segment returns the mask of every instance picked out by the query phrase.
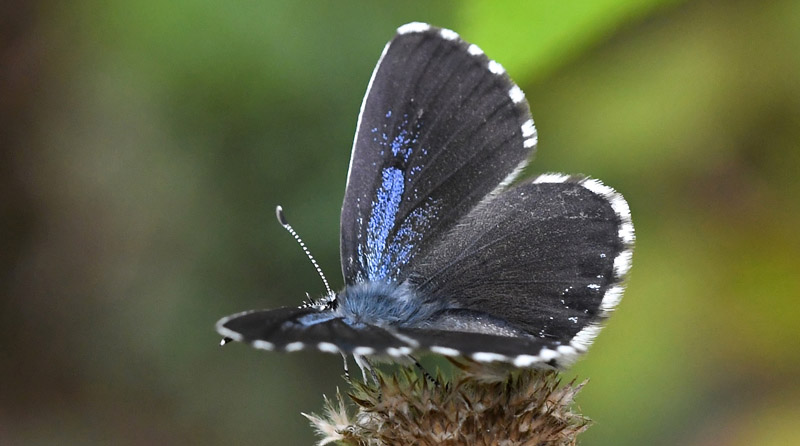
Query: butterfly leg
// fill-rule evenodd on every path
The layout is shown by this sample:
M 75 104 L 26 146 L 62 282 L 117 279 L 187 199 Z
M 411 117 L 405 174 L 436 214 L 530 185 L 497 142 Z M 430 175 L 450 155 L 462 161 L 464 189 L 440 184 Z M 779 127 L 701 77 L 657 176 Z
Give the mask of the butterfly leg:
M 351 379 L 350 375 L 347 361 L 347 357 L 345 353 L 342 353 L 343 362 L 344 374 L 345 380 L 349 383 L 347 384 L 351 384 Z
M 379 379 L 374 367 L 365 356 L 357 355 L 353 355 L 356 362 L 361 369 L 364 383 L 368 382 L 366 373 L 368 369 L 371 376 L 377 387 L 380 384 Z
M 370 367 L 369 371 L 370 370 L 372 378 L 376 385 L 377 386 L 379 387 L 380 386 L 380 382 L 377 373 L 373 367 Z
M 408 355 L 408 358 L 412 360 L 417 368 L 419 369 L 425 378 L 427 380 L 435 386 L 436 388 L 440 388 L 440 382 L 431 375 L 419 362 L 414 356 Z

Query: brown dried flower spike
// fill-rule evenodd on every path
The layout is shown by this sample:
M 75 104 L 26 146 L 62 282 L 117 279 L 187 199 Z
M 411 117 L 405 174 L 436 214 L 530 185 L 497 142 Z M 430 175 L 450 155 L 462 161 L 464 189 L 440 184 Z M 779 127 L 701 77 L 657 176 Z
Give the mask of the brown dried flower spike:
M 317 444 L 322 445 L 338 442 L 345 445 L 373 446 L 406 445 L 434 446 L 481 445 L 523 446 L 544 445 L 552 446 L 575 445 L 577 435 L 588 428 L 590 420 L 573 411 L 574 397 L 585 383 L 560 385 L 558 372 L 532 369 L 514 370 L 502 370 L 478 363 L 453 363 L 462 370 L 450 383 L 435 385 L 416 373 L 413 368 L 405 368 L 389 376 L 379 375 L 379 384 L 353 383 L 353 392 L 348 395 L 356 406 L 356 414 L 350 415 L 340 392 L 334 401 L 326 399 L 326 416 L 305 415 L 323 438 Z M 442 376 L 437 373 L 437 381 L 442 383 Z

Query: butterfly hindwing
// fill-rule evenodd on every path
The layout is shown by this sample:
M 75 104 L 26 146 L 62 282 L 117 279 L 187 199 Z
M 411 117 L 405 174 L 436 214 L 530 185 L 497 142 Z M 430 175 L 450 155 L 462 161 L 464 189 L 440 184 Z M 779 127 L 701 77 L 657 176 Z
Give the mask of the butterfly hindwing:
M 620 195 L 596 180 L 554 175 L 545 175 L 533 181 L 524 183 L 482 203 L 471 212 L 431 251 L 417 260 L 410 279 L 422 294 L 449 301 L 452 307 L 477 311 L 506 322 L 530 336 L 554 342 L 554 346 L 573 354 L 585 351 L 599 328 L 599 324 L 615 306 L 622 293 L 622 282 L 629 267 L 633 234 L 627 205 Z M 431 326 L 439 325 L 437 321 L 431 321 Z
M 576 354 L 575 349 L 565 348 L 556 342 L 539 338 L 511 337 L 479 333 L 444 330 L 411 328 L 399 330 L 401 334 L 415 340 L 418 344 L 416 349 L 451 357 L 466 357 L 479 362 L 506 362 L 521 367 L 537 366 L 542 367 L 559 367 L 570 362 L 562 360 L 566 357 Z
M 415 256 L 425 251 L 477 203 L 520 169 L 535 148 L 536 133 L 523 93 L 509 78 L 500 65 L 488 59 L 479 48 L 460 39 L 455 32 L 413 22 L 400 28 L 395 38 L 388 43 L 374 72 L 362 105 L 353 147 L 341 219 L 341 258 L 344 277 L 348 285 L 364 281 L 403 280 L 408 265 L 413 265 Z

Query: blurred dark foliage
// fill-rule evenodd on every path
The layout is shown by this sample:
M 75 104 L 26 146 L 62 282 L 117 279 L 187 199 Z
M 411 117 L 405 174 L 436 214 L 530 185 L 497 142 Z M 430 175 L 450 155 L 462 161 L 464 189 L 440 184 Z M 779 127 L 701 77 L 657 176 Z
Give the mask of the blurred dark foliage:
M 555 171 L 590 174 L 621 191 L 630 203 L 638 235 L 634 264 L 626 297 L 588 356 L 564 376 L 591 379 L 577 400 L 584 414 L 598 422 L 582 437 L 582 444 L 678 444 L 699 445 L 800 444 L 800 349 L 800 280 L 800 181 L 800 2 L 605 0 L 577 5 L 567 2 L 343 2 L 82 1 L 62 3 L 7 0 L 0 5 L 0 217 L 0 444 L 310 444 L 314 435 L 299 411 L 313 412 L 342 384 L 340 357 L 319 354 L 269 355 L 236 345 L 220 350 L 213 325 L 217 318 L 239 310 L 299 304 L 305 293 L 320 294 L 323 286 L 295 243 L 274 221 L 273 208 L 279 203 L 338 288 L 338 216 L 358 106 L 380 50 L 398 25 L 417 19 L 454 29 L 502 63 L 527 94 L 540 135 L 539 151 L 527 174 Z

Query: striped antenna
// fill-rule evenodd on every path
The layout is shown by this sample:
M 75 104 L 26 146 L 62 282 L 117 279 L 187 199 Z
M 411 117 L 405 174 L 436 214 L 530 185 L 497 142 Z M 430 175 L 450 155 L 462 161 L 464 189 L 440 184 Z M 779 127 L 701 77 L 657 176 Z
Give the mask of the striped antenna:
M 286 219 L 282 208 L 280 205 L 276 207 L 276 215 L 279 222 L 295 239 L 299 244 L 318 273 L 324 284 L 327 291 L 328 296 L 332 296 L 333 294 L 327 280 L 318 264 L 302 240 Z

